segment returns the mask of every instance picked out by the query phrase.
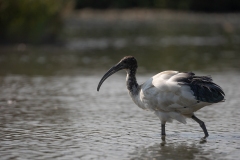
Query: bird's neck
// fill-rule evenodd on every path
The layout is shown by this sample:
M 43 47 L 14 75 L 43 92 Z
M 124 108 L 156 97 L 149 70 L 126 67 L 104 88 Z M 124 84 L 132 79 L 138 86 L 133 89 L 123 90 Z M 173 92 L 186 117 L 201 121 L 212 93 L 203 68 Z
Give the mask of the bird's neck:
M 130 93 L 130 94 L 135 95 L 137 95 L 139 90 L 139 86 L 137 82 L 136 78 L 135 74 L 136 76 L 136 69 L 128 69 L 126 70 L 127 74 L 126 83 L 128 89 Z

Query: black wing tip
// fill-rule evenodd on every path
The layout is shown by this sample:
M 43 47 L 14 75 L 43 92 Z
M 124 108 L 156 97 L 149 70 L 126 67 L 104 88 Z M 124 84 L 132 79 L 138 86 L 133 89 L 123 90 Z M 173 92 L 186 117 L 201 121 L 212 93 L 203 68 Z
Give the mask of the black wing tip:
M 207 84 L 209 83 L 205 84 L 202 84 L 196 87 L 197 86 L 193 87 L 190 86 L 194 93 L 194 96 L 199 100 L 204 102 L 213 103 L 223 102 L 225 101 L 224 97 L 225 95 L 223 91 L 220 87 L 217 87 L 211 84 Z
M 177 82 L 182 85 L 188 85 L 191 89 L 192 90 L 194 95 L 197 100 L 204 102 L 212 103 L 216 103 L 220 102 L 224 100 L 225 93 L 224 92 L 220 86 L 214 83 L 212 78 L 210 75 L 204 76 L 197 76 L 192 72 L 181 72 L 185 74 L 176 77 L 175 80 Z
M 224 98 L 225 94 L 221 87 L 213 82 L 211 76 L 193 76 L 193 77 L 190 82 L 189 86 L 190 86 L 192 91 L 194 92 L 194 97 L 195 95 L 196 99 L 204 102 L 213 103 L 224 102 Z

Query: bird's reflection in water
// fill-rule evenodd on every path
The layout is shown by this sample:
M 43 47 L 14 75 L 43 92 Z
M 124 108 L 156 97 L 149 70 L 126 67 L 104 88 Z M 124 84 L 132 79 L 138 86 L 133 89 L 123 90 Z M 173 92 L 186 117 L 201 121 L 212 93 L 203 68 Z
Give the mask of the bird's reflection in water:
M 210 153 L 209 153 L 202 148 L 202 147 L 198 145 L 200 143 L 194 144 L 195 143 L 189 144 L 186 142 L 166 142 L 165 138 L 164 140 L 163 138 L 161 143 L 157 143 L 153 145 L 146 147 L 138 147 L 135 152 L 134 152 L 130 154 L 132 160 L 150 159 L 161 160 L 167 160 L 165 159 L 172 160 L 190 160 L 195 159 L 193 160 L 203 159 L 207 160 L 209 159 L 208 156 Z

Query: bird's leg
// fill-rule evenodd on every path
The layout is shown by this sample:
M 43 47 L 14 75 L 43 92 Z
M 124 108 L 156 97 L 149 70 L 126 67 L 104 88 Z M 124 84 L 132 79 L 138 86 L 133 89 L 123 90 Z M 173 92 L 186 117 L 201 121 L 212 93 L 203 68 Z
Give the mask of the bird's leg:
M 165 123 L 162 123 L 161 126 L 161 135 L 164 136 L 166 135 L 165 130 Z
M 197 122 L 197 124 L 198 122 L 203 131 L 205 135 L 203 138 L 205 139 L 206 138 L 209 136 L 208 132 L 204 123 L 204 122 L 199 119 L 194 115 L 193 114 L 191 118 Z
M 166 134 L 165 131 L 165 123 L 161 123 L 161 138 L 163 142 L 165 142 L 165 138 Z

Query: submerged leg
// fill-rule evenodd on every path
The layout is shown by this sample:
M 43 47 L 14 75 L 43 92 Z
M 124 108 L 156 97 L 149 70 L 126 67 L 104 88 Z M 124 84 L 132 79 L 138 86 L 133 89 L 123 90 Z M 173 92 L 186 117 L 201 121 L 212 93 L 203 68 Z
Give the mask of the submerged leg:
M 207 138 L 209 135 L 205 125 L 204 122 L 199 119 L 194 115 L 193 114 L 191 118 L 197 122 L 197 124 L 198 122 L 203 131 L 205 135 L 203 138 Z
M 161 126 L 161 137 L 163 142 L 165 142 L 165 135 L 166 137 L 165 128 L 165 123 L 162 123 Z

